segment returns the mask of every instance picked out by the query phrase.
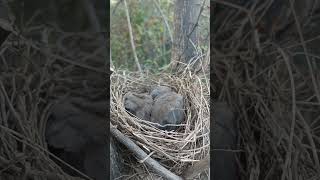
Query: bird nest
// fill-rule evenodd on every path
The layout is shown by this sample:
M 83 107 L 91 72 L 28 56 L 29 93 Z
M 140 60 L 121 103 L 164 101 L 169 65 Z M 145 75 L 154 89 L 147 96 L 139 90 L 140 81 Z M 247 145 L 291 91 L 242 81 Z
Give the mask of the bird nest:
M 142 75 L 138 73 L 122 71 L 116 71 L 111 76 L 111 123 L 116 126 L 124 134 L 129 137 L 147 153 L 152 153 L 151 157 L 159 161 L 161 164 L 177 174 L 181 174 L 188 164 L 204 158 L 209 152 L 209 124 L 210 120 L 209 99 L 209 79 L 204 75 L 198 75 L 187 72 L 183 73 L 178 76 L 175 76 L 169 73 Z M 159 85 L 169 86 L 184 97 L 185 110 L 185 119 L 182 124 L 177 130 L 173 131 L 160 130 L 147 121 L 143 120 L 131 115 L 125 110 L 123 102 L 123 97 L 128 91 L 139 93 L 149 93 L 152 87 Z

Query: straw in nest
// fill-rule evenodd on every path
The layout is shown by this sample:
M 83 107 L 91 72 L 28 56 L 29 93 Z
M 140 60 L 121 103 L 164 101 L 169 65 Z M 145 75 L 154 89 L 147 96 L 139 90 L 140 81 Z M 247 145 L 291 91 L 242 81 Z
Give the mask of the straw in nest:
M 124 134 L 131 138 L 138 145 L 148 153 L 152 153 L 152 158 L 156 159 L 175 173 L 180 174 L 188 164 L 204 158 L 209 152 L 209 113 L 209 80 L 206 76 L 193 74 L 189 72 L 184 73 L 178 76 L 174 76 L 163 72 L 161 76 L 157 75 L 142 76 L 137 73 L 130 73 L 123 71 L 116 71 L 111 76 L 111 122 Z M 174 131 L 169 132 L 155 128 L 150 122 L 139 119 L 128 114 L 124 108 L 123 99 L 124 94 L 130 91 L 140 93 L 150 92 L 152 88 L 158 85 L 169 86 L 184 97 L 186 113 L 185 119 L 181 127 Z

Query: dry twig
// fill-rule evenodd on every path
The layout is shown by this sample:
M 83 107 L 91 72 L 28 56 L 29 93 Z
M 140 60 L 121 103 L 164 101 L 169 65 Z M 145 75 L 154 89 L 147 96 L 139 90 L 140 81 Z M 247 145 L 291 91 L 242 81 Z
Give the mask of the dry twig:
M 156 161 L 150 157 L 138 146 L 131 140 L 125 136 L 118 130 L 114 127 L 115 126 L 109 125 L 111 126 L 110 130 L 112 135 L 119 141 L 123 144 L 141 160 L 144 159 L 144 163 L 148 165 L 151 169 L 163 177 L 169 180 L 182 180 L 182 178 L 174 174 L 170 171 L 164 167 L 162 166 Z M 146 159 L 144 158 L 149 157 Z
M 140 73 L 143 74 L 142 69 L 137 56 L 134 40 L 132 29 L 130 18 L 129 10 L 127 4 L 126 0 L 123 0 L 125 8 L 125 9 L 127 20 L 129 32 L 131 45 L 135 61 L 136 64 Z

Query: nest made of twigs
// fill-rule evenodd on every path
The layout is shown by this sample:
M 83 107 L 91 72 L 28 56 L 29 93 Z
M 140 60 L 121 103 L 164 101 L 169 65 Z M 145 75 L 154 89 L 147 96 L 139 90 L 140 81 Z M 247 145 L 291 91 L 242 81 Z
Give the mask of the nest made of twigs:
M 161 75 L 142 75 L 137 73 L 122 71 L 116 71 L 111 76 L 111 120 L 112 124 L 117 126 L 120 131 L 130 137 L 138 145 L 148 153 L 153 153 L 151 157 L 157 159 L 165 166 L 173 167 L 169 170 L 179 173 L 183 170 L 188 163 L 202 159 L 209 151 L 209 124 L 210 120 L 209 97 L 209 80 L 207 76 L 193 74 L 189 72 L 183 73 L 179 76 L 175 76 L 167 73 L 161 73 Z M 186 113 L 182 126 L 175 131 L 170 132 L 158 129 L 149 122 L 132 116 L 125 110 L 123 102 L 123 97 L 128 91 L 140 93 L 150 92 L 151 88 L 158 85 L 169 86 L 184 97 Z

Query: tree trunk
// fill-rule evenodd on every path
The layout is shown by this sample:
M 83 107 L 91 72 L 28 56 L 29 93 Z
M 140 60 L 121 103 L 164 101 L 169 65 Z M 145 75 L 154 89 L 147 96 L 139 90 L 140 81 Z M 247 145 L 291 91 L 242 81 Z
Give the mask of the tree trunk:
M 198 43 L 197 32 L 201 6 L 201 0 L 176 0 L 175 4 L 174 17 L 174 37 L 172 53 L 173 68 L 177 70 L 183 65 L 180 62 L 188 64 L 196 54 L 196 49 L 195 47 Z

